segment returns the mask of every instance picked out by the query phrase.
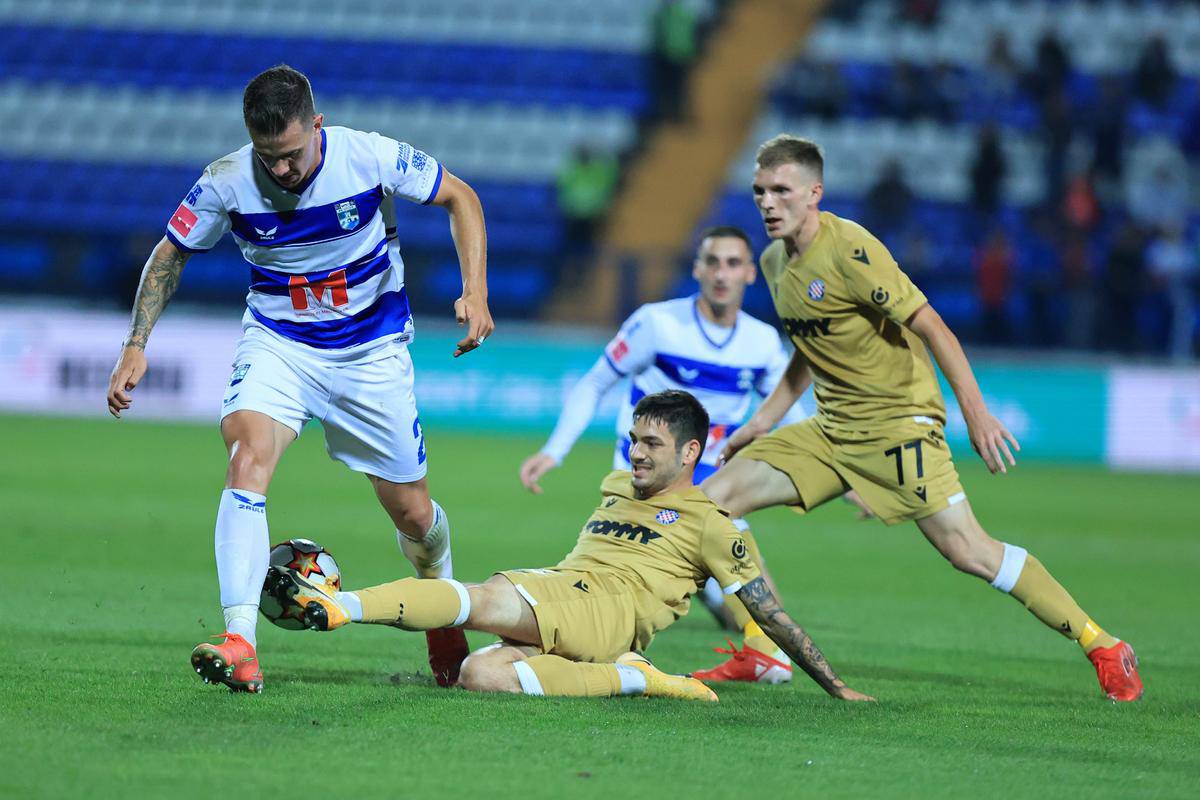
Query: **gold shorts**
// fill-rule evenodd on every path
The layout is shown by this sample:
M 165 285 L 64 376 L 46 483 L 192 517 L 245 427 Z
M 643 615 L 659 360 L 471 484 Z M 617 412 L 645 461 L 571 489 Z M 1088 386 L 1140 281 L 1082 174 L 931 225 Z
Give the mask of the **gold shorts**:
M 777 429 L 746 446 L 737 456 L 761 461 L 788 475 L 800 496 L 799 512 L 804 513 L 852 488 L 885 524 L 925 518 L 965 498 L 941 424 L 928 418 L 913 418 L 883 423 L 871 431 L 852 431 L 823 427 L 815 416 L 802 422 Z
M 538 624 L 543 652 L 578 661 L 608 663 L 615 661 L 618 656 L 635 648 L 637 608 L 635 589 L 619 579 L 595 573 L 546 569 L 528 569 L 496 572 L 511 582 L 532 608 Z

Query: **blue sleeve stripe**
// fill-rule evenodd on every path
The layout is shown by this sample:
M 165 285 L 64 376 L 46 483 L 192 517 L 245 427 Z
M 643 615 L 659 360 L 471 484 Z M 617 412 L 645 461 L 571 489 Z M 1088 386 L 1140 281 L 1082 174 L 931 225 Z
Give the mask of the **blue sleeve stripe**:
M 433 186 L 428 198 L 424 201 L 423 205 L 427 205 L 435 199 L 441 183 L 443 175 L 443 168 L 440 162 L 438 164 L 438 172 Z
M 177 249 L 183 252 L 195 254 L 198 253 L 208 252 L 209 248 L 196 248 L 190 247 L 184 244 L 172 233 L 170 229 L 166 229 L 166 236 Z
M 620 370 L 606 352 L 603 354 L 605 360 L 613 371 L 618 375 L 625 378 L 628 374 Z

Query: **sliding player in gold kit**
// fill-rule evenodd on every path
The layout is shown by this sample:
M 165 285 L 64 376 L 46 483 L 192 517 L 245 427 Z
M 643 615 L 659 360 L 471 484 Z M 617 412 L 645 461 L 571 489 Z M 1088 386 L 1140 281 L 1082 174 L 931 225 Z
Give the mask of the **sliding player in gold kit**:
M 484 583 L 465 586 L 451 579 L 405 579 L 360 591 L 329 594 L 289 569 L 271 568 L 268 589 L 285 607 L 301 611 L 308 627 L 326 631 L 354 622 L 394 625 L 412 631 L 461 626 L 498 635 L 503 641 L 476 651 L 463 664 L 460 682 L 465 689 L 559 696 L 606 696 L 638 694 L 716 701 L 716 693 L 693 678 L 663 674 L 640 655 L 656 633 L 687 613 L 690 598 L 712 575 L 726 593 L 735 593 L 765 632 L 830 695 L 847 700 L 872 700 L 844 685 L 809 637 L 784 611 L 759 572 L 751 545 L 726 514 L 691 483 L 708 435 L 710 419 L 698 400 L 684 391 L 667 391 L 644 396 L 634 409 L 629 456 L 633 471 L 611 472 L 601 485 L 602 500 L 583 527 L 574 550 L 554 568 L 500 571 Z
M 992 539 L 979 524 L 963 491 L 943 434 L 946 412 L 929 352 L 933 355 L 957 397 L 972 445 L 994 474 L 1016 464 L 1010 448 L 1020 450 L 1015 438 L 988 410 L 959 341 L 881 243 L 860 225 L 818 209 L 823 193 L 823 157 L 816 143 L 782 134 L 760 146 L 753 186 L 754 198 L 772 241 L 760 261 L 778 313 L 796 350 L 785 376 L 751 419 L 730 437 L 722 456 L 729 461 L 700 486 L 707 495 L 737 518 L 769 506 L 788 505 L 803 513 L 852 488 L 885 524 L 914 520 L 928 541 L 958 569 L 981 578 L 1016 598 L 1049 627 L 1078 642 L 1095 667 L 1105 696 L 1114 701 L 1136 701 L 1143 692 L 1133 648 L 1098 627 L 1039 561 L 1022 548 Z M 812 381 L 819 412 L 804 422 L 769 431 Z M 692 674 L 703 680 L 721 680 L 745 673 L 734 666 L 758 655 L 745 647 L 724 665 Z

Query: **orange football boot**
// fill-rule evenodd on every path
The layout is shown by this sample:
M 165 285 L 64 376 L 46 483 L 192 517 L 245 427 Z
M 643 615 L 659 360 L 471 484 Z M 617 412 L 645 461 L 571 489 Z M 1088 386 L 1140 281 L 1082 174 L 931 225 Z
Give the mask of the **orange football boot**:
M 198 644 L 191 653 L 191 664 L 206 684 L 224 684 L 233 692 L 261 693 L 263 689 L 263 678 L 254 647 L 240 635 L 227 632 L 210 638 L 221 641 L 218 645 L 207 642 Z
M 1133 648 L 1125 641 L 1118 641 L 1117 645 L 1107 648 L 1095 648 L 1086 655 L 1096 669 L 1098 679 L 1107 698 L 1115 702 L 1129 702 L 1138 700 L 1142 697 L 1144 690 L 1143 684 L 1137 672 L 1138 660 Z
M 429 663 L 437 684 L 442 687 L 452 687 L 458 682 L 461 666 L 469 654 L 468 644 L 463 629 L 460 627 L 426 630 Z
M 732 656 L 727 661 L 713 668 L 691 672 L 692 677 L 706 682 L 721 682 L 734 681 L 773 684 L 786 683 L 792 679 L 792 669 L 791 665 L 746 646 L 739 650 L 733 645 L 732 641 L 727 640 L 730 649 L 714 648 L 715 652 Z

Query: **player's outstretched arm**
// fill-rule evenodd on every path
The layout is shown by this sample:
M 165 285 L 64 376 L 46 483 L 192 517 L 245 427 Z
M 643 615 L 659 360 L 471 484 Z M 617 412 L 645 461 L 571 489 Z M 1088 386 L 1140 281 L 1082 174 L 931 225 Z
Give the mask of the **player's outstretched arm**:
M 165 236 L 155 248 L 144 267 L 135 298 L 129 331 L 123 344 L 123 349 L 111 375 L 107 396 L 108 409 L 113 416 L 119 418 L 122 410 L 129 408 L 132 402 L 130 393 L 146 373 L 147 365 L 144 351 L 151 331 L 178 286 L 183 268 L 190 254 L 179 250 Z
M 799 351 L 794 351 L 781 379 L 752 416 L 729 437 L 720 457 L 721 464 L 727 461 L 741 449 L 772 429 L 798 401 L 811 382 L 811 374 L 806 360 Z
M 444 169 L 442 181 L 432 204 L 444 207 L 450 216 L 450 227 L 461 269 L 463 285 L 462 295 L 454 303 L 456 321 L 461 326 L 466 325 L 467 333 L 458 343 L 453 354 L 455 358 L 479 347 L 494 330 L 495 326 L 487 304 L 488 292 L 486 274 L 486 231 L 482 206 L 476 193 L 469 185 Z
M 968 434 L 973 447 L 985 462 L 991 472 L 1007 472 L 1005 457 L 1011 467 L 1016 464 L 1010 445 L 1019 452 L 1021 447 L 1015 438 L 999 420 L 988 411 L 975 377 L 958 339 L 931 305 L 927 304 L 916 311 L 908 321 L 908 327 L 923 339 L 953 389 L 968 428 Z
M 751 615 L 767 635 L 826 692 L 835 697 L 846 700 L 873 701 L 874 698 L 851 689 L 837 676 L 808 634 L 785 613 L 777 597 L 772 591 L 764 578 L 760 576 L 739 590 L 736 594 Z

